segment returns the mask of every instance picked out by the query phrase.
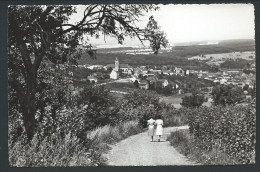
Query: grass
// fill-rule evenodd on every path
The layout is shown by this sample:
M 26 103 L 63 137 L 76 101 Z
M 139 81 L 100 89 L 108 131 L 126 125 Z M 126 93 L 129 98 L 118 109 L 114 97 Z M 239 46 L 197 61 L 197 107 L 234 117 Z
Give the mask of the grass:
M 135 88 L 133 83 L 131 82 L 127 82 L 129 83 L 110 83 L 103 86 L 107 89 L 109 89 L 114 91 L 129 92 L 130 92 L 134 90 Z
M 41 141 L 35 136 L 32 141 L 28 144 L 23 143 L 21 138 L 13 145 L 9 145 L 9 165 L 12 167 L 37 167 L 60 166 L 96 166 L 105 165 L 106 160 L 103 154 L 109 150 L 109 145 L 117 142 L 132 135 L 142 132 L 143 130 L 139 125 L 137 121 L 131 121 L 123 123 L 113 126 L 107 125 L 103 127 L 99 127 L 91 131 L 87 132 L 87 144 L 83 144 L 75 137 L 73 137 L 68 134 L 64 138 L 54 135 Z
M 196 144 L 192 135 L 190 135 L 189 130 L 180 130 L 178 131 L 170 133 L 172 134 L 168 137 L 168 141 L 169 139 L 171 145 L 175 147 L 180 153 L 186 156 L 191 160 L 200 164 L 205 165 L 231 165 L 238 164 L 238 163 L 235 159 L 224 152 L 223 153 L 220 149 L 220 145 L 219 143 L 215 143 L 215 145 L 210 151 L 201 149 Z
M 160 96 L 160 100 L 161 102 L 165 102 L 167 104 L 180 104 L 182 102 L 182 98 L 186 96 L 190 96 L 192 94 L 188 93 L 185 93 L 187 94 L 179 94 L 168 96 Z

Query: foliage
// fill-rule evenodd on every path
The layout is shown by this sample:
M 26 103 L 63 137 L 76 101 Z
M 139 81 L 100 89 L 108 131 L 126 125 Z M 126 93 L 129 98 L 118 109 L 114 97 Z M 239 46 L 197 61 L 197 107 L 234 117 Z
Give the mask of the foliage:
M 251 51 L 255 51 L 255 40 L 251 39 L 246 39 L 248 40 L 228 40 L 220 41 L 218 44 L 214 45 L 200 45 L 180 46 L 176 46 L 172 47 L 172 51 L 176 53 L 174 53 L 175 56 L 188 57 L 196 56 L 204 54 L 218 54 L 225 53 L 240 52 Z
M 8 64 L 8 73 L 11 79 L 9 83 L 12 92 L 9 96 L 17 96 L 11 99 L 17 99 L 18 106 L 21 106 L 18 110 L 22 115 L 28 139 L 31 140 L 37 127 L 35 118 L 36 112 L 40 108 L 36 105 L 41 105 L 40 110 L 44 110 L 44 101 L 45 97 L 37 97 L 39 83 L 44 82 L 39 76 L 42 71 L 41 66 L 46 65 L 49 61 L 55 64 L 59 64 L 67 62 L 75 64 L 77 59 L 79 59 L 83 53 L 83 49 L 78 46 L 82 43 L 88 44 L 84 40 L 84 35 L 98 38 L 101 34 L 115 36 L 121 45 L 125 36 L 136 37 L 140 39 L 142 32 L 140 28 L 136 27 L 135 23 L 138 19 L 145 12 L 158 9 L 158 7 L 151 5 L 90 5 L 86 6 L 84 13 L 77 23 L 73 24 L 69 22 L 70 17 L 77 11 L 75 6 L 24 6 L 17 6 L 13 5 L 8 7 L 8 55 L 9 59 Z M 48 90 L 48 86 L 43 86 L 42 91 Z M 57 107 L 54 107 L 54 112 Z
M 167 138 L 172 146 L 173 146 L 182 154 L 186 156 L 190 159 L 196 163 L 204 165 L 230 165 L 237 164 L 236 160 L 233 159 L 225 153 L 221 152 L 219 148 L 219 145 L 217 143 L 210 151 L 204 150 L 199 149 L 199 148 L 194 140 L 194 136 L 190 135 L 189 131 L 187 130 L 179 130 L 175 132 L 172 132 L 168 138 Z
M 134 84 L 135 88 L 139 88 L 139 84 L 137 80 L 135 80 Z
M 156 84 L 155 89 L 155 91 L 159 94 L 165 95 L 168 96 L 172 94 L 173 93 L 173 89 L 171 84 L 168 85 L 164 87 L 162 85 Z
M 152 15 L 149 19 L 148 23 L 145 29 L 145 35 L 144 37 L 150 41 L 150 46 L 154 52 L 154 54 L 158 54 L 158 51 L 161 47 L 162 45 L 165 49 L 168 45 L 168 41 L 164 32 L 162 32 L 159 30 L 160 28 L 158 25 L 157 21 L 155 21 L 153 16 Z
M 25 138 L 19 138 L 19 141 L 12 144 L 9 143 L 9 160 L 10 166 L 15 167 L 39 167 L 60 166 L 64 167 L 69 166 L 97 166 L 104 165 L 106 160 L 102 155 L 106 152 L 109 148 L 108 144 L 115 143 L 125 138 L 143 131 L 136 121 L 130 121 L 125 123 L 121 123 L 115 126 L 105 125 L 107 126 L 99 127 L 86 133 L 86 139 L 89 141 L 84 144 L 76 137 L 71 135 L 71 133 L 66 134 L 65 137 L 61 137 L 59 133 L 55 133 L 49 137 L 47 137 L 43 140 L 39 139 L 38 135 L 35 135 L 29 144 L 25 144 Z
M 125 95 L 120 106 L 119 114 L 120 118 L 120 120 L 124 121 L 133 120 L 139 120 L 141 126 L 146 127 L 146 120 L 151 117 L 155 118 L 158 113 L 159 109 L 159 101 L 158 97 L 155 96 L 154 92 L 140 89 L 132 91 L 130 94 Z
M 161 103 L 161 109 L 160 114 L 162 114 L 164 122 L 164 127 L 173 126 L 183 126 L 188 124 L 188 114 L 190 111 L 190 109 L 186 108 L 181 108 L 177 109 L 172 106 L 173 105 L 168 105 Z
M 249 67 L 251 63 L 255 63 L 256 62 L 252 60 L 238 59 L 229 59 L 231 60 L 226 60 L 225 62 L 220 64 L 221 69 L 222 68 L 231 69 L 243 69 L 248 67 L 249 64 Z
M 199 107 L 204 103 L 202 102 L 206 102 L 206 100 L 203 94 L 202 94 L 197 91 L 193 90 L 192 93 L 192 95 L 190 96 L 186 96 L 182 98 L 182 102 L 181 105 L 185 107 L 190 107 L 192 108 Z
M 255 74 L 257 72 L 254 70 L 248 69 L 244 69 L 243 72 L 244 73 L 248 75 L 251 74 Z
M 203 107 L 196 109 L 189 113 L 188 118 L 189 118 L 190 134 L 194 136 L 196 146 L 200 149 L 209 151 L 217 146 L 219 150 L 225 153 L 230 157 L 239 163 L 245 164 L 254 163 L 255 161 L 256 130 L 256 118 L 255 103 L 253 100 L 249 105 L 243 106 L 231 106 L 225 107 L 219 106 L 207 107 Z
M 229 105 L 233 105 L 239 103 L 243 98 L 242 93 L 243 95 L 243 91 L 242 88 L 236 86 L 230 85 L 218 85 L 214 87 L 213 88 L 212 93 L 212 97 L 215 105 L 222 105 L 224 106 Z

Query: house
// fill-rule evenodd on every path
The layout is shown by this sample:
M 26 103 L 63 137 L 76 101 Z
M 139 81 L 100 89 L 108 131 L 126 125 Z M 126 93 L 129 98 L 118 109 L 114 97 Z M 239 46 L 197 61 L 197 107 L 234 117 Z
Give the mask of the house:
M 170 70 L 162 70 L 161 73 L 163 73 L 165 75 L 173 75 L 174 73 Z
M 98 78 L 92 75 L 91 75 L 87 77 L 87 81 L 89 81 L 91 83 L 97 83 L 98 80 L 96 79 Z
M 246 85 L 246 84 L 250 87 L 248 88 L 253 88 L 254 85 L 252 81 L 250 80 L 244 80 L 244 85 Z
M 146 77 L 144 76 L 149 77 L 154 77 L 156 75 L 153 73 L 147 73 L 143 74 L 143 77 Z
M 223 78 L 221 79 L 220 80 L 220 84 L 227 84 L 227 79 Z
M 119 72 L 114 70 L 112 70 L 110 74 L 110 78 L 113 79 L 118 79 L 119 77 Z
M 139 77 L 140 74 L 142 74 L 142 70 L 139 68 L 135 68 L 134 71 L 134 76 Z
M 161 74 L 162 70 L 158 70 L 150 69 L 150 72 L 156 74 L 158 73 Z
M 158 79 L 157 81 L 156 79 L 156 84 L 157 86 L 162 85 L 160 86 L 165 87 L 169 85 L 169 82 L 165 79 Z
M 221 82 L 217 79 L 216 79 L 212 82 L 216 83 L 220 83 Z
M 91 70 L 98 69 L 103 69 L 103 65 L 93 65 L 86 67 Z
M 139 88 L 143 89 L 147 89 L 145 90 L 149 89 L 149 82 L 145 80 L 141 80 L 143 81 L 140 81 L 139 86 Z
M 115 62 L 115 66 L 111 72 L 110 74 L 110 78 L 113 79 L 118 79 L 119 77 L 119 62 L 117 58 L 116 58 Z
M 175 67 L 173 71 L 175 74 L 176 72 L 176 75 L 180 74 L 184 74 L 184 71 L 180 68 Z
M 185 75 L 187 75 L 188 76 L 190 72 L 189 70 L 185 70 Z
M 130 74 L 129 73 L 130 70 L 132 73 L 133 69 L 131 68 L 132 67 L 127 64 L 121 64 L 119 68 L 121 71 L 122 69 L 122 73 L 126 74 Z
M 129 79 L 133 82 L 138 81 L 139 84 L 140 80 L 141 79 L 137 79 L 139 78 L 134 76 L 133 77 Z
M 172 85 L 172 89 L 176 89 L 176 91 L 179 87 L 179 84 L 176 82 L 170 81 L 170 85 Z

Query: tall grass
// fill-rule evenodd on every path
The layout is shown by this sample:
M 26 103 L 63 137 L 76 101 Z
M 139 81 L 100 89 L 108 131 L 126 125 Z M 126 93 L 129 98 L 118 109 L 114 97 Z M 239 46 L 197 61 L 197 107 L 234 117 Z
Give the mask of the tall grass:
M 171 134 L 168 138 L 169 141 L 172 146 L 176 147 L 177 150 L 182 154 L 186 156 L 193 161 L 204 165 L 232 165 L 239 164 L 239 163 L 235 158 L 230 156 L 226 153 L 221 150 L 221 144 L 216 142 L 212 149 L 211 150 L 207 150 L 201 149 L 199 147 L 196 143 L 193 136 L 189 134 L 189 130 L 178 130 L 180 131 L 172 132 Z
M 36 167 L 59 166 L 97 166 L 105 164 L 106 160 L 102 155 L 109 149 L 109 145 L 117 142 L 125 138 L 143 131 L 143 130 L 139 125 L 137 121 L 130 121 L 128 122 L 122 123 L 115 126 L 105 125 L 107 126 L 99 127 L 86 133 L 87 137 L 86 136 L 87 141 L 84 144 L 79 141 L 79 139 L 68 134 L 63 138 L 56 135 L 51 136 L 46 138 L 42 141 L 38 139 L 37 135 L 28 143 L 23 143 L 22 138 L 18 139 L 18 141 L 13 144 L 9 144 L 9 162 L 10 166 L 17 167 Z
M 171 134 L 168 139 L 173 146 L 177 147 L 181 153 L 202 164 L 211 165 L 222 165 L 245 164 L 255 164 L 256 127 L 256 117 L 255 100 L 253 100 L 246 106 L 228 106 L 224 107 L 220 106 L 208 107 L 203 107 L 192 109 L 187 114 L 189 121 L 189 130 L 176 132 Z

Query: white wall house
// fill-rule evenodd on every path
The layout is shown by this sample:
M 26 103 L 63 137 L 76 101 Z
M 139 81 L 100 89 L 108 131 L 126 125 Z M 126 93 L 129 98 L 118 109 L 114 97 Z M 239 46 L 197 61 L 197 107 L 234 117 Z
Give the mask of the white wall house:
M 110 78 L 113 79 L 118 79 L 119 77 L 119 72 L 114 70 L 112 70 L 110 74 Z
M 118 79 L 119 77 L 119 62 L 117 58 L 116 57 L 115 64 L 115 68 L 111 71 L 110 76 L 111 79 Z

